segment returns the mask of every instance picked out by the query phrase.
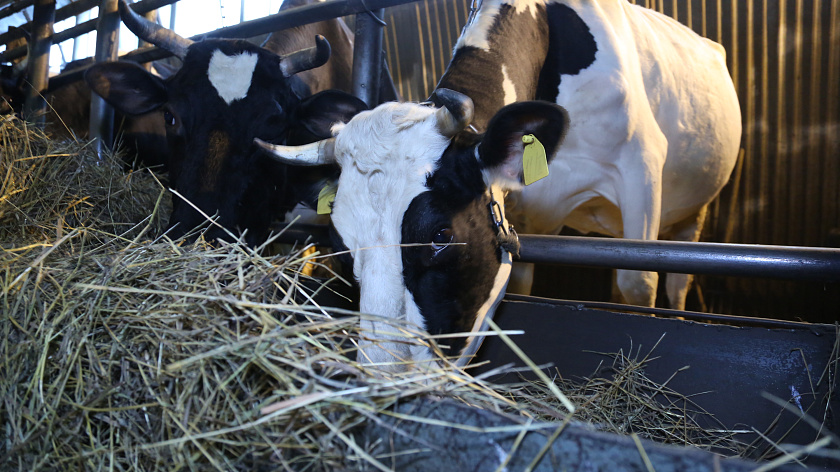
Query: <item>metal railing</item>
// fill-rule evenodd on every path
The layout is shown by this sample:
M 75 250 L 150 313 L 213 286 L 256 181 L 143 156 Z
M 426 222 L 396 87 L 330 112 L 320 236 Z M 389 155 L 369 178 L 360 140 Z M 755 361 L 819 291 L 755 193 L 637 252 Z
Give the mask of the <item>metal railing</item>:
M 246 38 L 307 24 L 350 15 L 362 15 L 357 20 L 355 47 L 358 52 L 354 56 L 354 90 L 361 99 L 368 103 L 376 93 L 382 58 L 380 54 L 369 53 L 376 48 L 381 49 L 381 28 L 371 16 L 380 12 L 384 8 L 413 2 L 417 0 L 330 0 L 289 9 L 276 14 L 223 28 L 190 38 L 196 40 L 204 38 Z M 58 10 L 54 10 L 54 2 L 50 21 L 41 29 L 42 33 L 31 38 L 32 44 L 29 49 L 37 48 L 49 50 L 49 45 L 68 40 L 91 31 L 100 25 L 97 36 L 111 35 L 119 26 L 119 22 L 106 27 L 109 23 L 94 19 L 57 34 L 51 35 L 52 23 L 87 10 L 95 6 L 104 5 L 104 1 L 83 0 Z M 90 65 L 67 71 L 53 78 L 48 78 L 48 60 L 41 60 L 36 65 L 30 64 L 27 74 L 27 80 L 31 85 L 32 102 L 39 102 L 37 106 L 31 103 L 27 105 L 28 112 L 38 114 L 44 111 L 43 95 L 65 84 L 79 80 Z M 154 47 L 146 47 L 124 55 L 118 59 L 143 63 L 172 56 L 170 52 Z M 177 3 L 177 0 L 145 0 L 131 5 L 136 12 L 142 14 L 166 5 Z M 94 121 L 93 112 L 90 127 L 93 138 L 104 138 L 111 134 L 106 123 Z M 13 60 L 27 54 L 28 47 L 19 47 L 0 54 L 0 62 Z M 20 37 L 22 32 L 0 34 L 0 43 Z M 96 57 L 116 57 L 115 51 L 97 51 Z M 115 44 L 108 47 L 116 48 Z
M 651 241 L 600 237 L 539 235 L 519 234 L 521 246 L 518 262 L 539 263 L 681 273 L 814 281 L 819 282 L 840 282 L 840 249 L 828 248 L 655 240 Z M 327 227 L 322 225 L 296 225 L 284 229 L 277 241 L 289 243 L 307 241 L 324 246 L 331 246 Z

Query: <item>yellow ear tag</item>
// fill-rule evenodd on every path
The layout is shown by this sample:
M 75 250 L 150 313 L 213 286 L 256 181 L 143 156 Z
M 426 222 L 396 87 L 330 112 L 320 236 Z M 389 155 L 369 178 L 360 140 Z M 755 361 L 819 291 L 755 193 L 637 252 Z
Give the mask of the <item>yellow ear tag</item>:
M 543 145 L 533 134 L 522 135 L 522 142 L 526 145 L 524 146 L 523 161 L 524 179 L 525 185 L 529 185 L 549 175 L 547 159 L 546 153 Z
M 337 183 L 329 182 L 319 192 L 317 204 L 317 214 L 322 215 L 331 213 L 332 209 L 331 204 L 335 200 L 337 189 Z

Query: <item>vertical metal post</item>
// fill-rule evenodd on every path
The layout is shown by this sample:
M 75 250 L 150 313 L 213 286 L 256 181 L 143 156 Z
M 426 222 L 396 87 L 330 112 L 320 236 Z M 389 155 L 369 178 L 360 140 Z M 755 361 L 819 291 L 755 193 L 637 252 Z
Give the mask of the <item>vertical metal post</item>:
M 384 15 L 384 8 L 357 14 L 355 18 L 355 32 L 353 66 L 353 93 L 371 107 L 378 103 L 380 78 L 382 67 L 383 23 L 381 19 Z
M 76 61 L 79 57 L 80 50 L 81 46 L 81 37 L 75 37 L 73 40 L 73 46 L 72 61 Z M 83 17 L 84 13 L 75 16 L 75 26 L 77 26 L 83 22 Z
M 31 120 L 39 126 L 43 126 L 45 119 L 46 103 L 43 97 L 43 93 L 47 89 L 49 77 L 49 53 L 52 42 L 52 33 L 55 14 L 55 0 L 37 0 L 34 6 L 31 42 L 29 49 L 29 59 L 27 69 L 28 86 L 26 90 L 24 109 L 24 116 Z
M 95 62 L 114 61 L 118 58 L 118 45 L 120 20 L 117 0 L 102 0 L 99 10 L 99 17 L 97 25 L 97 32 Z M 114 112 L 112 107 L 96 94 L 91 94 L 90 136 L 94 141 L 94 148 L 100 157 L 104 148 L 110 148 L 113 144 L 113 130 Z
M 172 3 L 170 6 L 170 22 L 169 29 L 173 31 L 175 31 L 176 18 L 176 11 L 177 3 Z

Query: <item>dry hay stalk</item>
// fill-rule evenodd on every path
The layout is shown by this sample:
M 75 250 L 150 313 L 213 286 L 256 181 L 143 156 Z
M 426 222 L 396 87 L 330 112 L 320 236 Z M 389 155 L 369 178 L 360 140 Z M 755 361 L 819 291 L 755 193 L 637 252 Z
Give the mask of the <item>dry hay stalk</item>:
M 163 196 L 161 185 L 156 185 L 153 175 L 147 171 L 125 173 L 120 155 L 106 152 L 100 157 L 85 143 L 70 140 L 58 141 L 50 139 L 40 129 L 10 116 L 2 116 L 0 120 L 0 239 L 5 247 L 13 247 L 29 242 L 62 237 L 65 228 L 95 228 L 100 231 L 121 234 L 135 227 L 137 223 L 153 215 L 153 227 L 158 229 L 162 212 L 153 212 Z
M 399 375 L 385 375 L 355 361 L 359 314 L 318 307 L 311 300 L 316 291 L 329 289 L 301 275 L 303 265 L 319 262 L 311 255 L 266 256 L 241 244 L 207 245 L 201 239 L 194 245 L 157 235 L 163 197 L 159 185 L 148 172 L 124 173 L 117 158 L 98 159 L 83 143 L 57 143 L 15 119 L 3 118 L 2 189 L 0 193 L 0 308 L 3 314 L 0 336 L 0 470 L 198 470 L 211 469 L 334 470 L 384 468 L 385 459 L 371 455 L 372 444 L 356 444 L 354 430 L 399 403 L 421 396 L 450 397 L 476 407 L 520 414 L 523 436 L 533 419 L 569 421 L 553 387 L 492 385 L 454 368 L 428 368 Z M 677 394 L 643 377 L 644 362 L 616 355 L 613 380 L 594 379 L 582 387 L 560 384 L 578 407 L 574 418 L 618 426 L 617 431 L 643 433 L 675 442 L 682 440 L 730 447 L 729 437 L 718 440 L 689 429 L 690 402 L 673 400 L 666 406 L 654 404 L 651 396 Z M 394 324 L 394 332 L 406 333 L 406 342 L 424 342 L 408 327 Z

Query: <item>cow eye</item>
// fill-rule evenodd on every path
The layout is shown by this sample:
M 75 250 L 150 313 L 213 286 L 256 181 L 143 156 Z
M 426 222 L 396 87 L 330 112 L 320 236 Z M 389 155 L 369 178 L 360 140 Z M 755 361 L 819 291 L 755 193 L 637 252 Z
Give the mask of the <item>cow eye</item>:
M 164 111 L 164 116 L 165 124 L 170 127 L 174 127 L 176 123 L 176 120 L 174 115 L 169 111 Z
M 450 228 L 443 228 L 436 233 L 432 239 L 431 244 L 435 256 L 448 247 L 454 240 L 454 236 Z

